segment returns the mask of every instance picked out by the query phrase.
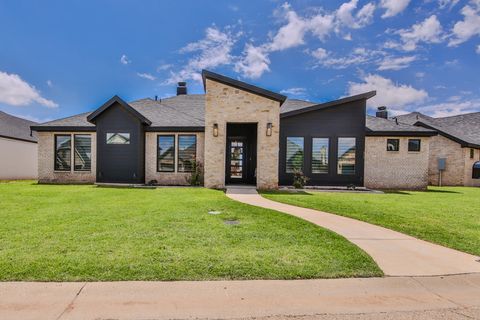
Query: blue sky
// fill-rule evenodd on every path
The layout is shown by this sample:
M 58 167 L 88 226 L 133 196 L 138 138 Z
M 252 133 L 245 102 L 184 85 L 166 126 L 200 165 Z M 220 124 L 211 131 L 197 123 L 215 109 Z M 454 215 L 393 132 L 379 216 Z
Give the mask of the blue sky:
M 189 93 L 204 93 L 198 74 L 204 68 L 297 98 L 320 102 L 371 90 L 377 90 L 377 96 L 369 101 L 369 113 L 378 105 L 387 105 L 395 115 L 415 110 L 436 116 L 445 116 L 468 112 L 480 111 L 480 0 L 412 0 L 274 1 L 119 1 L 44 1 L 0 0 L 0 110 L 38 121 L 45 121 L 93 110 L 116 93 L 128 101 L 146 97 L 165 97 L 175 94 L 175 82 L 183 80 L 188 81 Z

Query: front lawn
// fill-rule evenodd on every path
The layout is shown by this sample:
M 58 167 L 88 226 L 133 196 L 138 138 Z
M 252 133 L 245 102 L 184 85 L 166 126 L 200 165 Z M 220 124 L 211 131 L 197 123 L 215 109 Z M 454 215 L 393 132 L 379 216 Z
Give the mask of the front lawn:
M 394 192 L 383 194 L 340 193 L 312 192 L 295 194 L 290 192 L 277 192 L 263 193 L 263 196 L 269 199 L 294 205 L 311 208 L 354 218 L 402 232 L 419 238 L 480 256 L 480 188 L 454 187 L 431 187 L 425 192 Z
M 0 280 L 76 281 L 113 280 L 179 280 L 234 279 L 281 279 L 377 276 L 382 274 L 370 257 L 340 236 L 292 216 L 239 203 L 229 199 L 220 191 L 196 188 L 124 189 L 89 186 L 39 185 L 32 182 L 0 182 Z M 217 215 L 208 214 L 213 210 L 222 212 Z

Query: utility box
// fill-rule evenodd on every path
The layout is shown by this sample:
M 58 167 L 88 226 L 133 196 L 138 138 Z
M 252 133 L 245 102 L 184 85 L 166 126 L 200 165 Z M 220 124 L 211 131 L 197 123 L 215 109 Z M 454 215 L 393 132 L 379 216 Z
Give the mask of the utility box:
M 438 170 L 441 171 L 445 171 L 446 169 L 446 158 L 438 158 Z

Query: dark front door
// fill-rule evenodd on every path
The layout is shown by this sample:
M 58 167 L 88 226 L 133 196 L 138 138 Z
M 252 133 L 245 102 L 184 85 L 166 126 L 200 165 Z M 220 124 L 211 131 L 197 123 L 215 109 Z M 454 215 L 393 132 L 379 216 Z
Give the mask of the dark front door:
M 230 184 L 255 184 L 255 173 L 256 169 L 253 144 L 245 137 L 229 137 L 227 143 L 227 152 L 226 175 L 226 182 Z

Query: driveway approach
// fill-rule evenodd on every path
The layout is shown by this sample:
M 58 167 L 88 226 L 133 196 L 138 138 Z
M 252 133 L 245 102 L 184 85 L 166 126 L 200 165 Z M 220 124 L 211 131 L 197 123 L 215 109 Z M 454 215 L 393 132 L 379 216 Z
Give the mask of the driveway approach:
M 278 211 L 293 215 L 335 232 L 358 246 L 371 256 L 387 276 L 427 276 L 472 273 L 480 273 L 480 258 L 472 255 L 431 243 L 388 229 L 357 220 L 311 209 L 302 208 L 269 200 L 260 196 L 254 188 L 238 187 L 228 187 L 227 196 L 235 200 L 248 204 Z

